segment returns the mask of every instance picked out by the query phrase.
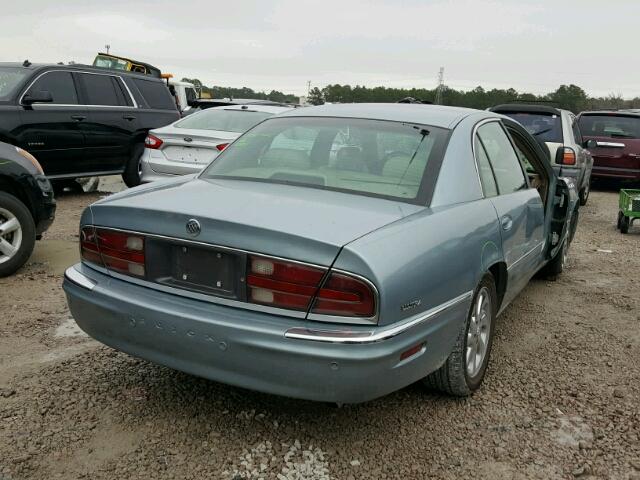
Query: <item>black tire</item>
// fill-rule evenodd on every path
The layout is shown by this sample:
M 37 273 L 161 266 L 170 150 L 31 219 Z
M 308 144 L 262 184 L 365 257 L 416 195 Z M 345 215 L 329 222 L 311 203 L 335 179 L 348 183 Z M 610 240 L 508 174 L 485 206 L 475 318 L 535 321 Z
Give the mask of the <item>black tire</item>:
M 620 230 L 622 225 L 622 220 L 624 216 L 623 212 L 621 211 L 619 211 L 617 221 L 617 229 Z
M 140 185 L 141 181 L 141 158 L 144 151 L 144 144 L 140 143 L 133 146 L 131 155 L 122 174 L 122 178 L 127 187 L 132 187 Z
M 626 216 L 623 215 L 621 221 L 620 227 L 621 233 L 626 234 L 627 234 L 630 226 L 630 217 Z
M 575 236 L 576 231 L 577 231 L 579 216 L 579 210 L 577 206 L 571 218 L 570 228 L 569 239 L 569 244 L 571 244 Z
M 10 255 L 5 254 L 0 250 L 0 277 L 5 277 L 11 275 L 25 264 L 32 252 L 35 244 L 36 236 L 34 220 L 29 210 L 20 200 L 13 196 L 4 192 L 0 192 L 0 223 L 3 223 L 6 219 L 2 214 L 2 210 L 6 210 L 16 218 L 20 226 L 21 234 L 21 241 L 16 252 Z M 0 236 L 0 240 L 8 243 L 14 238 L 15 232 L 4 236 Z
M 579 195 L 579 202 L 581 206 L 582 206 L 586 205 L 589 197 L 590 191 L 590 184 L 587 184 L 584 188 L 580 190 Z
M 557 280 L 558 276 L 563 272 L 565 268 L 568 255 L 569 246 L 567 241 L 565 241 L 558 251 L 555 256 L 544 268 L 542 274 L 548 279 L 553 281 Z
M 427 387 L 454 396 L 465 397 L 470 395 L 479 388 L 485 375 L 490 356 L 495 327 L 495 319 L 498 309 L 496 288 L 493 275 L 486 273 L 474 293 L 470 309 L 460 331 L 453 350 L 443 365 L 437 370 L 426 377 L 423 381 Z M 488 294 L 490 315 L 488 333 L 486 341 L 486 350 L 483 358 L 476 372 L 471 376 L 467 369 L 467 342 L 472 322 L 472 316 L 481 292 Z

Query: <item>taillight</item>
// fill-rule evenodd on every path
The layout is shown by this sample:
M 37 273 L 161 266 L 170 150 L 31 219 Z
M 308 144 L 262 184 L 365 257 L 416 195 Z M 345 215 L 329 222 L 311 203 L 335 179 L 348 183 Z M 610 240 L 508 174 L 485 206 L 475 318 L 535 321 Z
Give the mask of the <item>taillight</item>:
M 248 263 L 247 285 L 248 287 L 247 298 L 249 302 L 289 309 L 306 311 L 321 281 L 325 274 L 326 270 L 283 260 L 257 256 L 249 256 Z
M 86 226 L 82 228 L 80 243 L 82 260 L 123 274 L 141 277 L 145 277 L 145 253 L 144 248 L 145 242 L 143 236 L 136 234 Z
M 249 302 L 289 309 L 306 311 L 311 307 L 310 313 L 324 315 L 358 317 L 374 317 L 376 308 L 376 298 L 374 290 L 368 282 L 345 273 L 334 272 L 321 284 L 326 275 L 327 269 L 309 266 L 270 257 L 250 256 L 248 262 L 247 284 L 248 288 L 247 297 Z
M 310 313 L 318 314 L 342 316 L 371 317 L 375 315 L 376 301 L 375 293 L 369 283 L 348 274 L 333 272 L 318 292 L 314 305 Z
M 223 151 L 229 144 L 230 143 L 224 143 L 216 145 L 216 149 L 219 151 Z
M 573 149 L 568 147 L 564 147 L 562 150 L 561 164 L 566 165 L 575 165 L 576 163 L 576 155 Z
M 145 147 L 151 149 L 159 149 L 160 147 L 163 143 L 163 141 L 157 137 L 149 133 L 145 139 Z

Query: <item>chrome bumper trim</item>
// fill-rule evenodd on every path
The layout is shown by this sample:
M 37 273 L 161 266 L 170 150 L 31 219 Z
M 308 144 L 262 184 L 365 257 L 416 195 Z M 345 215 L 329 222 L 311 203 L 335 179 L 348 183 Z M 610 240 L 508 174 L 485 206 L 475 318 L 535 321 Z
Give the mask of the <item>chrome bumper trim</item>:
M 74 266 L 68 268 L 65 272 L 64 277 L 73 283 L 90 291 L 94 289 L 98 282 L 96 282 L 77 270 Z
M 472 297 L 474 291 L 469 291 L 442 304 L 407 320 L 399 324 L 376 330 L 358 330 L 354 331 L 317 329 L 297 327 L 289 329 L 284 334 L 286 338 L 311 341 L 332 343 L 351 344 L 364 344 L 380 342 L 399 335 L 408 330 L 433 318 L 445 311 L 463 302 Z

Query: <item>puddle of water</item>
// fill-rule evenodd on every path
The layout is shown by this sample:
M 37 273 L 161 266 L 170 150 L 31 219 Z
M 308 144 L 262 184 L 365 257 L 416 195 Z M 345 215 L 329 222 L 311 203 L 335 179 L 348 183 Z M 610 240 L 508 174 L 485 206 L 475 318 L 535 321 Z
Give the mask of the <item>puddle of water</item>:
M 88 335 L 83 331 L 80 328 L 72 317 L 67 318 L 69 319 L 64 320 L 62 324 L 57 327 L 54 336 L 57 338 L 66 338 L 81 337 L 88 338 Z

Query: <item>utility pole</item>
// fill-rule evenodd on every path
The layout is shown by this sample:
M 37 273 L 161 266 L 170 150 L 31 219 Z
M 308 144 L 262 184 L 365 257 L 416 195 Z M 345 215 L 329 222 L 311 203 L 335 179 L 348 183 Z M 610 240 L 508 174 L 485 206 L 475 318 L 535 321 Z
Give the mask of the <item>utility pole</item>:
M 105 45 L 106 53 L 109 54 L 110 46 L 111 45 L 107 44 Z
M 438 76 L 438 85 L 436 91 L 435 105 L 436 104 L 441 105 L 443 101 L 443 95 L 445 86 L 444 85 L 444 67 L 440 67 L 439 73 Z
M 307 97 L 309 96 L 311 89 L 311 80 L 308 80 L 307 83 Z

